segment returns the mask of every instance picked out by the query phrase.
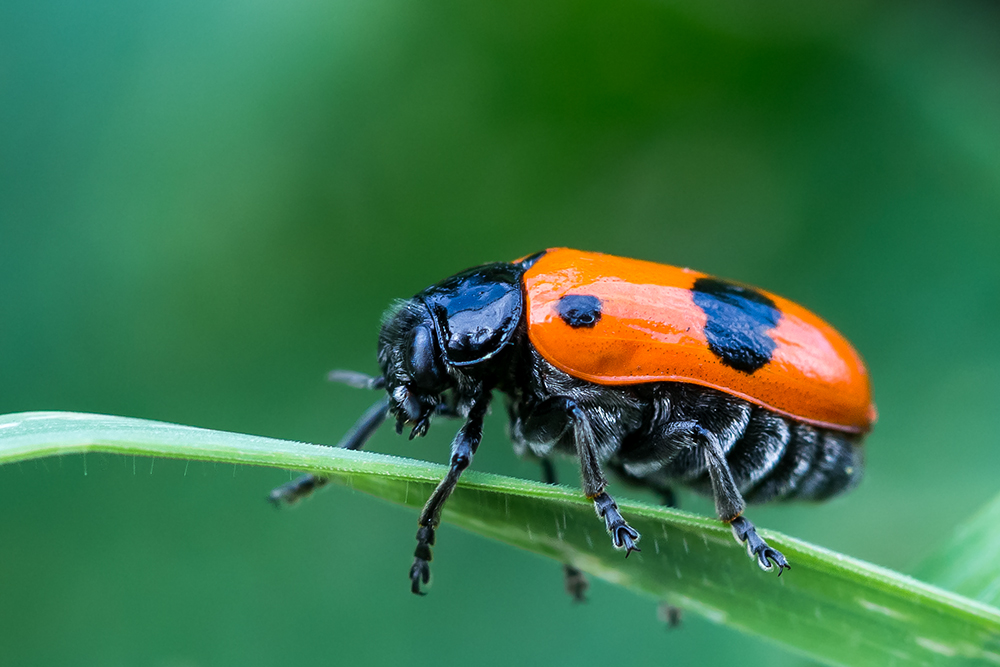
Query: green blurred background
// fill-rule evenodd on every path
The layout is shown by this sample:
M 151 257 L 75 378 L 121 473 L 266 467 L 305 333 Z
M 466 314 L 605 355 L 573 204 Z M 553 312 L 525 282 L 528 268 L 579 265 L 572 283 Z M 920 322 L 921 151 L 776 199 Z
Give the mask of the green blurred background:
M 334 366 L 372 371 L 379 316 L 386 304 L 468 266 L 561 244 L 688 266 L 758 285 L 803 303 L 843 330 L 870 362 L 881 419 L 870 440 L 868 479 L 854 494 L 819 507 L 782 506 L 754 509 L 756 523 L 904 571 L 1000 488 L 1000 345 L 1000 14 L 993 3 L 742 2 L 553 0 L 542 2 L 128 0 L 0 3 L 0 412 L 53 409 L 127 415 L 312 442 L 335 443 L 372 397 L 323 380 Z M 264 501 L 267 490 L 289 478 L 281 471 L 90 455 L 0 468 L 0 659 L 4 665 L 59 665 L 484 664 L 805 664 L 781 648 L 689 615 L 682 629 L 667 634 L 656 619 L 654 602 L 595 581 L 587 606 L 569 604 L 556 563 L 446 527 L 440 532 L 432 594 L 419 600 L 406 590 L 416 520 L 412 512 L 336 487 L 292 511 L 277 512 Z M 531 478 L 538 470 L 511 454 L 500 413 L 492 415 L 475 468 Z M 383 429 L 370 444 L 376 450 L 444 462 L 454 427 L 446 422 L 413 444 Z M 682 495 L 685 508 L 710 512 L 704 500 Z

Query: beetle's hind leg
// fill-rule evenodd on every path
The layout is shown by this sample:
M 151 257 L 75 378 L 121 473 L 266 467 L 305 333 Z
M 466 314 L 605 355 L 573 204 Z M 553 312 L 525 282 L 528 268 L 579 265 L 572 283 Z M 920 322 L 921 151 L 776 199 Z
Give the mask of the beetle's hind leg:
M 745 503 L 738 489 L 718 438 L 711 432 L 700 426 L 695 426 L 694 431 L 702 443 L 717 513 L 720 519 L 731 525 L 734 537 L 738 543 L 745 545 L 751 558 L 755 558 L 759 567 L 765 571 L 771 571 L 777 566 L 779 577 L 783 570 L 791 567 L 783 554 L 768 545 L 757 533 L 754 525 L 742 515 Z

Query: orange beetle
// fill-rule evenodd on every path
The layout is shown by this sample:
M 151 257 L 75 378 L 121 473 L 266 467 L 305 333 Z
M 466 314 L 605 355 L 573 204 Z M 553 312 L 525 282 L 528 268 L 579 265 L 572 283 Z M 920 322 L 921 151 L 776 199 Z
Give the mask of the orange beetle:
M 506 395 L 515 450 L 539 458 L 548 481 L 555 481 L 549 457 L 559 452 L 579 457 L 583 490 L 603 520 L 615 547 L 630 552 L 638 549 L 639 534 L 624 519 L 606 488 L 605 468 L 629 481 L 653 489 L 672 505 L 672 485 L 683 484 L 713 496 L 718 514 L 763 570 L 789 568 L 786 557 L 766 543 L 742 514 L 746 503 L 782 499 L 823 499 L 856 485 L 863 471 L 862 439 L 876 419 L 867 370 L 852 346 L 826 322 L 796 304 L 767 292 L 686 269 L 559 247 L 517 260 L 475 267 L 443 281 L 396 305 L 384 318 L 378 346 L 379 376 L 336 370 L 330 377 L 355 386 L 386 391 L 341 442 L 342 447 L 359 449 L 390 413 L 396 417 L 397 431 L 411 425 L 411 437 L 425 434 L 434 417 L 459 417 L 466 421 L 453 442 L 449 473 L 432 494 L 420 516 L 415 555 L 409 578 L 415 594 L 428 582 L 431 550 L 443 506 L 480 444 L 484 419 L 495 389 Z M 326 480 L 308 474 L 273 491 L 274 502 L 293 502 Z M 582 596 L 581 574 L 567 566 L 567 585 Z

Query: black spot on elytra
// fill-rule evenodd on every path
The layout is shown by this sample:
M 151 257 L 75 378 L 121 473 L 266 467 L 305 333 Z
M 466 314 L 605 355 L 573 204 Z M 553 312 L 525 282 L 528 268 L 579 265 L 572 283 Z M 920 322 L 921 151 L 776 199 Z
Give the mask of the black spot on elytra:
M 758 370 L 769 362 L 776 345 L 768 332 L 776 326 L 781 315 L 771 299 L 752 288 L 709 277 L 697 279 L 692 289 L 694 302 L 705 312 L 707 319 L 705 333 L 711 351 L 725 364 L 737 370 L 750 374 Z
M 557 312 L 566 324 L 574 328 L 591 328 L 600 320 L 602 303 L 598 297 L 590 295 L 571 294 L 561 297 L 557 305 Z

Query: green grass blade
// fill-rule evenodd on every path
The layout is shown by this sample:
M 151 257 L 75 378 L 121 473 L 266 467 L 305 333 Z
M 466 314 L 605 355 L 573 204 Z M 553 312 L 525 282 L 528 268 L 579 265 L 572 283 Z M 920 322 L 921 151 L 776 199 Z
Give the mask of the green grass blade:
M 916 573 L 920 578 L 952 591 L 993 606 L 1000 606 L 1000 494 L 978 512 L 956 529 L 951 538 L 922 563 Z
M 470 471 L 464 476 L 444 515 L 446 520 L 474 532 L 575 565 L 588 572 L 635 591 L 672 602 L 721 623 L 771 639 L 831 665 L 1000 665 L 1000 610 L 912 579 L 770 531 L 760 532 L 794 564 L 781 578 L 758 571 L 722 525 L 711 519 L 619 499 L 622 511 L 643 535 L 641 552 L 626 560 L 614 550 L 588 502 L 575 490 Z M 411 507 L 419 507 L 445 471 L 443 466 L 364 452 L 352 452 L 306 444 L 119 417 L 65 413 L 24 413 L 0 417 L 0 463 L 64 454 L 94 451 L 260 465 L 323 472 L 350 486 Z M 438 544 L 437 558 L 447 558 L 447 544 Z

